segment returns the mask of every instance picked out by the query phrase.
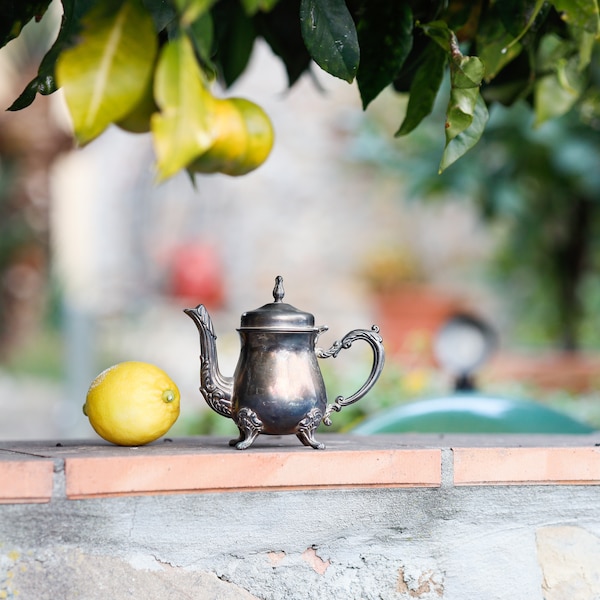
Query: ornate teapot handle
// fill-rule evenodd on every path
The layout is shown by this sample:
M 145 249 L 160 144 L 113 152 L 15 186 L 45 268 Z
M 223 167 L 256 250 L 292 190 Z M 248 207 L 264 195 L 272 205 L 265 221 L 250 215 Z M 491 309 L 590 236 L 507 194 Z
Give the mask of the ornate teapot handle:
M 373 325 L 371 330 L 361 329 L 352 330 L 344 336 L 341 340 L 335 342 L 327 352 L 320 348 L 316 348 L 316 354 L 318 358 L 323 358 L 336 357 L 342 349 L 350 348 L 354 341 L 359 340 L 363 340 L 369 343 L 373 351 L 374 357 L 372 368 L 368 378 L 361 388 L 349 397 L 338 396 L 335 400 L 333 404 L 329 404 L 326 408 L 322 423 L 328 426 L 332 424 L 330 416 L 332 411 L 339 412 L 342 408 L 351 404 L 357 401 L 365 395 L 373 386 L 379 377 L 383 369 L 384 363 L 384 350 L 378 326 Z

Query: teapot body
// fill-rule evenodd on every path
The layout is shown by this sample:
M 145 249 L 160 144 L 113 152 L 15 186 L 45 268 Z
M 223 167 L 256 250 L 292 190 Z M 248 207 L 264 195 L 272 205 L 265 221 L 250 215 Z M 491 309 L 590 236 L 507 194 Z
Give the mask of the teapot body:
M 315 440 L 314 434 L 319 424 L 331 425 L 330 415 L 359 400 L 373 387 L 383 368 L 384 354 L 379 328 L 374 325 L 370 330 L 360 329 L 352 330 L 326 350 L 316 347 L 318 336 L 328 327 L 314 327 L 314 315 L 299 310 L 283 301 L 284 292 L 282 278 L 277 276 L 273 293 L 274 302 L 243 314 L 238 331 L 241 343 L 240 355 L 233 377 L 224 376 L 219 369 L 216 348 L 214 327 L 206 309 L 202 304 L 184 311 L 196 323 L 200 336 L 200 391 L 210 407 L 222 416 L 233 419 L 239 430 L 239 438 L 231 440 L 230 444 L 241 450 L 248 448 L 259 434 L 279 435 L 295 434 L 304 445 L 319 449 L 325 448 L 324 444 Z M 332 404 L 327 404 L 327 395 L 318 360 L 338 356 L 341 350 L 349 348 L 357 340 L 367 341 L 374 353 L 371 373 L 358 391 L 348 397 L 338 396 Z
M 232 417 L 240 429 L 250 434 L 255 429 L 260 433 L 276 435 L 288 434 L 305 435 L 310 444 L 312 432 L 320 423 L 325 413 L 327 399 L 325 387 L 315 351 L 315 345 L 319 330 L 315 329 L 304 331 L 250 330 L 239 329 L 241 349 L 234 375 L 232 399 Z

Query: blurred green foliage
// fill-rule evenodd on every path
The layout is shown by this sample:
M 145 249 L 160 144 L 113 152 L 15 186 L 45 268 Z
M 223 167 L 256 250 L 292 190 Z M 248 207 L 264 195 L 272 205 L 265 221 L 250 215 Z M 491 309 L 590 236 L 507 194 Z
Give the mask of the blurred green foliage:
M 492 110 L 488 125 L 476 151 L 435 178 L 430 175 L 434 152 L 439 143 L 431 127 L 423 125 L 404 141 L 389 140 L 375 118 L 361 121 L 358 134 L 349 154 L 350 159 L 397 176 L 409 197 L 432 201 L 462 201 L 471 203 L 498 242 L 498 252 L 486 272 L 511 307 L 515 326 L 512 333 L 517 341 L 535 346 L 553 345 L 570 350 L 586 347 L 599 347 L 597 333 L 600 329 L 600 186 L 600 121 L 584 121 L 579 111 L 572 111 L 561 117 L 536 127 L 531 113 L 523 101 L 509 108 L 497 106 Z M 438 119 L 444 118 L 438 107 Z
M 61 0 L 62 18 L 54 42 L 39 63 L 38 71 L 9 109 L 18 110 L 28 107 L 38 94 L 51 94 L 62 85 L 77 139 L 86 144 L 109 125 L 136 114 L 139 104 L 154 79 L 155 116 L 166 111 L 191 126 L 190 140 L 209 133 L 209 124 L 191 118 L 200 96 L 179 93 L 197 78 L 217 79 L 228 88 L 248 69 L 255 42 L 262 38 L 285 69 L 290 87 L 316 64 L 332 76 L 355 83 L 364 109 L 388 87 L 409 97 L 405 118 L 394 125 L 395 136 L 407 135 L 429 116 L 446 72 L 450 83 L 445 95 L 445 119 L 437 134 L 443 144 L 439 169 L 443 171 L 476 145 L 488 121 L 488 108 L 497 102 L 508 105 L 526 97 L 538 124 L 566 113 L 577 104 L 597 119 L 600 114 L 600 87 L 594 77 L 600 29 L 598 0 L 531 0 L 475 1 L 447 0 L 379 2 L 364 0 L 109 0 Z M 0 7 L 0 49 L 20 34 L 27 22 L 38 22 L 50 4 L 49 0 L 10 2 Z M 164 103 L 156 85 L 163 77 L 157 75 L 165 51 L 179 39 L 194 47 L 195 57 L 192 61 L 168 60 L 168 96 L 175 100 Z M 182 134 L 167 136 L 154 124 L 150 125 L 156 145 L 181 146 Z M 206 149 L 201 145 L 180 158 L 171 169 L 188 167 Z
M 10 355 L 4 362 L 2 369 L 9 373 L 14 375 L 45 379 L 53 381 L 62 381 L 65 375 L 64 354 L 63 350 L 64 342 L 61 332 L 56 327 L 44 327 L 34 338 L 30 338 Z

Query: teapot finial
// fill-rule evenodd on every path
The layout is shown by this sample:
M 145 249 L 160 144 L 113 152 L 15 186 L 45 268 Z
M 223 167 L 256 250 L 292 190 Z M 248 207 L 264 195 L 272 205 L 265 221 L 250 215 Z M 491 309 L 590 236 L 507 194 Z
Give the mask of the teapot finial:
M 281 303 L 285 294 L 283 286 L 283 276 L 277 276 L 275 280 L 275 286 L 273 290 L 273 295 L 275 303 Z

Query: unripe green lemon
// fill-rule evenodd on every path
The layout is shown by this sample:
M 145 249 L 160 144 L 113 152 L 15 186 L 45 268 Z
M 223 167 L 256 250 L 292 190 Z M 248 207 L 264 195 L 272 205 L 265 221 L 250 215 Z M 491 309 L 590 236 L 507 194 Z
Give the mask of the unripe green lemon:
M 234 176 L 243 175 L 255 169 L 265 161 L 272 149 L 274 138 L 274 131 L 270 120 L 262 108 L 249 100 L 241 98 L 216 99 L 215 116 L 215 141 L 209 149 L 201 155 L 189 166 L 189 170 L 193 172 L 210 173 L 219 172 Z
M 242 116 L 246 126 L 248 142 L 244 156 L 236 162 L 232 169 L 224 171 L 231 175 L 243 175 L 255 169 L 262 164 L 268 157 L 272 149 L 274 142 L 274 132 L 272 124 L 268 116 L 260 106 L 246 99 L 240 98 L 232 98 L 231 101 L 236 107 Z
M 236 164 L 245 153 L 248 145 L 248 134 L 243 116 L 229 99 L 215 99 L 213 114 L 214 122 L 215 140 L 208 150 L 195 159 L 188 169 L 194 172 L 206 173 L 225 172 Z

